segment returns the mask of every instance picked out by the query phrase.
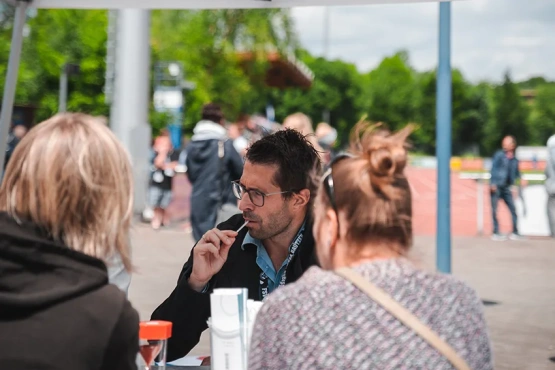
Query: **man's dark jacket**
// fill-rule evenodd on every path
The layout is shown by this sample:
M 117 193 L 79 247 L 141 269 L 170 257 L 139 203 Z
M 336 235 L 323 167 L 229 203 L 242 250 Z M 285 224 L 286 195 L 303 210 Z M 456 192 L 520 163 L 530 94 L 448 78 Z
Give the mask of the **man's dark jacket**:
M 261 301 L 261 296 L 259 278 L 261 271 L 256 262 L 257 248 L 252 245 L 245 246 L 244 251 L 241 247 L 248 230 L 244 228 L 237 237 L 235 243 L 231 246 L 227 260 L 220 271 L 209 281 L 209 290 L 205 293 L 198 293 L 189 287 L 188 280 L 192 271 L 193 261 L 193 251 L 181 271 L 176 287 L 169 297 L 152 314 L 152 320 L 164 320 L 173 322 L 172 338 L 168 342 L 168 360 L 173 360 L 184 356 L 199 343 L 201 334 L 207 327 L 207 321 L 210 316 L 210 293 L 215 288 L 235 288 L 244 287 L 249 289 L 249 299 Z M 314 242 L 311 223 L 307 221 L 302 242 L 297 252 L 289 264 L 286 274 L 286 284 L 294 282 L 310 267 L 317 264 L 314 247 Z M 237 215 L 217 226 L 221 230 L 237 230 L 244 222 L 242 215 Z

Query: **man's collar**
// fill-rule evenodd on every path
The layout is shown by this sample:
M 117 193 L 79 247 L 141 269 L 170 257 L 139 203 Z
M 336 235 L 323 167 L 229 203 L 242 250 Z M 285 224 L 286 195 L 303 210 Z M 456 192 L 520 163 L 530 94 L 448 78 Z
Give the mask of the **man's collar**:
M 255 238 L 250 235 L 250 231 L 249 233 L 248 231 L 242 243 L 241 247 L 244 251 L 246 245 L 254 245 L 257 247 L 261 247 L 263 246 L 261 241 L 260 240 Z
M 257 247 L 258 248 L 263 247 L 263 244 L 261 240 L 255 238 L 250 235 L 250 231 L 249 233 L 248 231 L 243 241 L 241 246 L 242 250 L 245 250 L 245 246 L 248 245 L 253 245 Z M 293 241 L 296 239 L 299 234 L 304 233 L 307 222 L 307 218 L 305 218 L 305 219 L 299 230 L 296 235 Z

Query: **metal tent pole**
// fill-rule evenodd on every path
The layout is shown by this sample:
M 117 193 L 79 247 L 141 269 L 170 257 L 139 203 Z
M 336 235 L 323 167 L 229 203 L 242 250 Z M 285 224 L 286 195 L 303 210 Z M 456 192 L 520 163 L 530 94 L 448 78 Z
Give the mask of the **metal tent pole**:
M 148 116 L 150 99 L 150 11 L 142 9 L 126 9 L 118 11 L 117 20 L 115 63 L 115 74 L 113 99 L 110 117 L 110 125 L 115 134 L 129 151 L 133 165 L 134 179 L 135 212 L 142 212 L 146 202 L 149 168 L 151 130 Z
M 451 46 L 451 2 L 440 2 L 439 7 L 439 62 L 437 74 L 437 100 L 436 154 L 438 162 L 437 195 L 437 236 L 436 240 L 437 250 L 436 260 L 437 268 L 440 272 L 451 273 L 451 210 L 450 173 L 452 117 Z
M 66 66 L 64 65 L 61 72 L 60 79 L 59 101 L 59 105 L 58 112 L 61 113 L 66 112 L 67 108 L 68 86 L 68 75 Z
M 8 137 L 11 124 L 13 107 L 16 89 L 23 39 L 23 34 L 26 18 L 26 11 L 29 5 L 28 1 L 21 1 L 17 3 L 16 7 L 9 58 L 3 95 L 0 117 L 0 178 L 3 177 L 5 154 L 6 155 Z

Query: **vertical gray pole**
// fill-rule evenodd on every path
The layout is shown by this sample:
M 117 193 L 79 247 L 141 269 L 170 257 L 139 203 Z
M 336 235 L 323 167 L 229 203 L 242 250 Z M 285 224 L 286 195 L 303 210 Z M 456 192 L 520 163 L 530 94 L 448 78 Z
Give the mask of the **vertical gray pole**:
M 324 14 L 324 29 L 323 50 L 323 56 L 325 59 L 329 58 L 330 38 L 330 8 L 329 6 L 324 9 L 325 13 Z M 331 115 L 330 110 L 326 108 L 322 114 L 322 118 L 325 123 L 331 124 Z
M 129 152 L 133 165 L 135 188 L 134 194 L 135 198 L 134 212 L 141 212 L 145 205 L 149 170 L 150 144 L 151 130 L 148 119 L 150 95 L 150 11 L 139 9 L 118 10 L 116 46 L 114 92 L 111 110 L 110 126 Z
M 7 146 L 9 131 L 11 125 L 12 113 L 16 89 L 23 38 L 23 33 L 26 17 L 26 11 L 28 7 L 28 2 L 18 2 L 16 9 L 11 42 L 9 59 L 4 88 L 0 117 L 0 179 L 3 175 L 3 167 Z
M 66 112 L 67 108 L 68 86 L 68 77 L 66 65 L 64 65 L 61 72 L 60 79 L 59 102 L 59 107 L 58 111 L 59 113 Z
M 328 58 L 329 57 L 329 53 L 330 31 L 330 9 L 329 7 L 325 7 L 324 12 L 325 10 L 324 17 L 324 29 L 323 50 L 323 54 L 324 58 Z
M 451 273 L 451 189 L 450 172 L 452 121 L 452 98 L 451 63 L 451 2 L 440 2 L 439 7 L 439 59 L 437 75 L 437 98 L 436 154 L 438 162 L 437 209 L 437 235 L 436 246 L 437 250 L 436 263 L 439 271 L 445 273 Z

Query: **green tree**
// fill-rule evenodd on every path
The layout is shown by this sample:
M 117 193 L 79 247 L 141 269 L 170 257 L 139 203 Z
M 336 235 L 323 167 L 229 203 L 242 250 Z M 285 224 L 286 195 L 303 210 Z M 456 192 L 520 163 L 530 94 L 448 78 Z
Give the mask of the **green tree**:
M 311 117 L 315 125 L 323 119 L 323 112 L 328 111 L 330 115 L 330 124 L 337 128 L 340 136 L 339 141 L 344 143 L 351 128 L 361 118 L 360 97 L 362 89 L 359 79 L 359 74 L 354 65 L 339 61 L 329 61 L 323 58 L 314 58 L 305 52 L 303 60 L 316 76 L 311 88 L 307 90 L 299 88 L 280 90 L 275 89 L 270 92 L 271 99 L 276 109 L 276 118 L 280 121 L 290 114 L 299 111 L 304 113 Z
M 41 107 L 36 118 L 42 120 L 56 113 L 58 108 L 59 80 L 62 67 L 66 62 L 78 64 L 81 69 L 80 75 L 71 78 L 69 83 L 68 110 L 75 111 L 83 111 L 94 114 L 108 115 L 108 108 L 104 103 L 103 89 L 104 85 L 106 32 L 107 18 L 106 11 L 60 10 L 38 10 L 36 17 L 27 20 L 30 32 L 24 41 L 15 102 L 36 104 Z M 4 85 L 6 64 L 9 52 L 3 53 L 0 65 L 0 85 Z M 6 29 L 2 34 L 3 39 L 8 39 L 12 29 Z M 9 40 L 6 47 L 9 51 Z
M 386 123 L 390 129 L 394 130 L 402 127 L 416 118 L 416 99 L 417 93 L 415 79 L 415 73 L 409 65 L 408 56 L 407 52 L 401 51 L 392 56 L 384 58 L 377 68 L 364 76 L 364 93 L 363 110 L 368 114 L 368 118 L 373 121 L 380 121 Z
M 518 87 L 511 79 L 509 72 L 505 74 L 504 82 L 494 90 L 493 109 L 493 120 L 486 133 L 486 148 L 490 154 L 498 148 L 503 137 L 507 135 L 513 135 L 520 144 L 527 144 L 531 138 L 528 122 L 529 116 L 529 111 L 528 107 L 522 98 Z
M 296 48 L 297 42 L 288 10 L 280 9 L 249 10 L 153 11 L 153 24 L 152 41 L 154 62 L 161 60 L 176 60 L 185 63 L 186 78 L 196 83 L 196 88 L 186 94 L 187 104 L 186 127 L 191 128 L 199 119 L 202 105 L 209 101 L 220 103 L 223 107 L 227 117 L 232 120 L 240 113 L 245 111 L 250 112 L 261 110 L 267 102 L 260 98 L 265 95 L 264 77 L 266 69 L 266 51 L 277 50 L 282 53 L 293 52 Z M 238 51 L 252 52 L 253 60 L 247 63 L 239 59 Z
M 488 108 L 486 92 L 483 88 L 474 87 L 466 81 L 460 70 L 452 70 L 452 150 L 455 155 L 463 154 L 470 151 L 474 152 L 478 148 L 483 136 L 483 130 L 488 118 Z M 430 154 L 435 154 L 436 140 L 436 96 L 437 82 L 436 71 L 421 74 L 417 79 L 419 86 L 417 104 L 417 117 L 418 129 L 414 135 L 414 145 L 417 150 Z
M 546 84 L 541 86 L 537 89 L 537 93 L 532 114 L 531 115 L 531 122 L 530 129 L 532 133 L 535 144 L 544 146 L 550 136 L 555 134 L 555 84 Z

